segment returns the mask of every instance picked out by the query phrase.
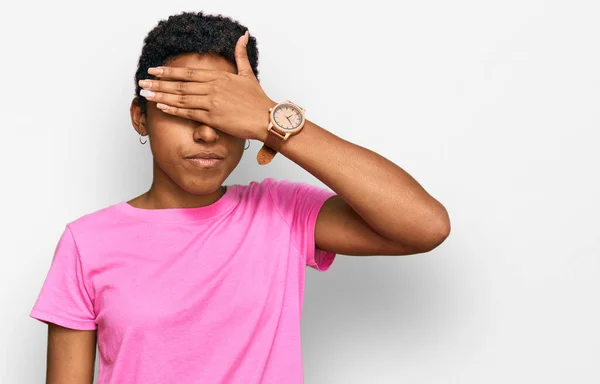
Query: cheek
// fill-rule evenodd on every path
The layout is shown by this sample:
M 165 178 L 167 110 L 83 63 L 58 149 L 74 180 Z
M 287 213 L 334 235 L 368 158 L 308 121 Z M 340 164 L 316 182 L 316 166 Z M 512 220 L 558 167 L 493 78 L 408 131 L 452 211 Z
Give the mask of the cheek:
M 237 138 L 223 138 L 221 145 L 227 148 L 228 155 L 226 161 L 226 166 L 229 172 L 233 171 L 239 163 L 244 153 L 244 144 Z
M 237 150 L 230 150 L 229 155 L 227 159 L 227 167 L 229 171 L 230 172 L 231 172 L 236 168 L 240 161 L 243 155 L 244 151 L 242 147 L 241 151 Z
M 245 139 L 241 139 L 235 138 L 236 142 L 229 147 L 231 148 L 230 152 L 232 156 L 236 157 L 238 162 L 243 157 L 246 152 L 249 152 L 244 148 L 247 146 L 247 142 Z
M 189 138 L 180 130 L 171 128 L 169 129 L 159 129 L 152 132 L 150 140 L 152 152 L 153 156 L 159 161 L 165 163 L 169 163 L 175 161 L 182 156 L 182 148 L 185 148 L 186 142 L 189 142 Z

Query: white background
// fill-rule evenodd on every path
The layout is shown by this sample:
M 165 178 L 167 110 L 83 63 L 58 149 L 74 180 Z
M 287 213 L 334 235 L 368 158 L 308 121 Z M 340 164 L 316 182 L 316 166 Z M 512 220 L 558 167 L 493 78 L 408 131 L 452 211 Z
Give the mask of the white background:
M 600 5 L 597 1 L 475 0 L 397 2 L 378 0 L 361 3 L 313 1 L 224 1 L 14 2 L 1 5 L 1 68 L 2 74 L 0 158 L 1 183 L 0 300 L 0 383 L 43 383 L 45 370 L 46 326 L 28 316 L 50 265 L 53 250 L 66 223 L 85 214 L 143 193 L 151 181 L 151 157 L 148 146 L 141 146 L 129 119 L 129 105 L 134 92 L 134 75 L 144 36 L 160 19 L 185 10 L 221 13 L 244 23 L 258 40 L 261 85 L 273 100 L 291 99 L 307 109 L 307 118 L 345 139 L 374 150 L 404 168 L 449 209 L 453 231 L 445 243 L 428 254 L 400 257 L 338 257 L 328 272 L 308 272 L 302 332 L 306 383 L 381 383 L 600 383 L 600 267 L 599 204 Z M 284 156 L 261 168 L 254 160 L 260 143 L 254 142 L 227 183 L 244 183 L 270 176 L 324 185 Z

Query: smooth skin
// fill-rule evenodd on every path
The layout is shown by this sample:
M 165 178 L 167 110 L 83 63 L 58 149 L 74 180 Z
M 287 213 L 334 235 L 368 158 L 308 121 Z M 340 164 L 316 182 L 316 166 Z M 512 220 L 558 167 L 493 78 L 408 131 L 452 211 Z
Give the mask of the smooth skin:
M 133 126 L 141 136 L 148 135 L 154 160 L 152 185 L 147 192 L 129 201 L 132 206 L 147 209 L 206 206 L 215 202 L 224 194 L 223 182 L 241 161 L 245 139 L 267 141 L 268 109 L 277 104 L 267 96 L 254 75 L 246 53 L 247 33 L 237 43 L 235 55 L 237 68 L 222 57 L 189 53 L 178 56 L 165 66 L 149 69 L 152 79 L 148 82 L 140 81 L 140 87 L 155 93 L 148 97 L 147 115 L 143 115 L 138 104 L 132 99 L 130 111 Z M 318 216 L 315 231 L 315 240 L 317 248 L 348 256 L 389 255 L 408 255 L 429 252 L 441 244 L 450 233 L 450 220 L 445 207 L 428 193 L 419 183 L 400 167 L 375 152 L 347 141 L 307 120 L 302 131 L 283 143 L 278 156 L 287 157 L 328 186 L 337 194 L 326 201 Z M 96 331 L 77 331 L 49 324 L 47 384 L 92 384 L 95 357 Z M 202 170 L 190 165 L 185 157 L 203 150 L 216 152 L 225 155 L 225 161 L 218 167 Z
M 46 383 L 59 384 L 89 384 L 93 383 L 96 348 L 96 340 L 97 332 L 94 330 L 76 330 L 63 327 L 52 323 L 48 323 L 48 341 Z

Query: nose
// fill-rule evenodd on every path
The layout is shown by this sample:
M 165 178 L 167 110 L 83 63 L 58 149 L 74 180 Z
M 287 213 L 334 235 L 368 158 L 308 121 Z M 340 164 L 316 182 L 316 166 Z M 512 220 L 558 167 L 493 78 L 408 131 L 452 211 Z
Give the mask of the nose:
M 219 131 L 205 124 L 198 124 L 194 130 L 193 135 L 194 141 L 198 142 L 199 141 L 203 141 L 209 143 L 216 142 L 219 138 Z

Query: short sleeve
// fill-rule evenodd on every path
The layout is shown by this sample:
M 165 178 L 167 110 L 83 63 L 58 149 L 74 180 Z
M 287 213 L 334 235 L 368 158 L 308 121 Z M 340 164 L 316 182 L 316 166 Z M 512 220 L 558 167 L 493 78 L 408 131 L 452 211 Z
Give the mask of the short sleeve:
M 97 328 L 95 317 L 92 297 L 86 284 L 80 256 L 70 227 L 67 225 L 57 244 L 50 267 L 37 299 L 30 314 L 32 318 L 45 322 L 53 323 L 64 327 L 81 330 L 93 330 Z
M 305 183 L 300 183 L 284 180 L 278 181 L 274 179 L 269 190 L 276 206 L 284 219 L 290 226 L 292 241 L 304 259 L 307 265 L 319 271 L 326 271 L 334 261 L 336 254 L 332 252 L 317 249 L 315 241 L 315 230 L 317 218 L 321 208 L 328 199 L 337 194 L 332 191 Z

